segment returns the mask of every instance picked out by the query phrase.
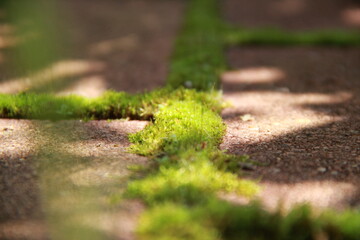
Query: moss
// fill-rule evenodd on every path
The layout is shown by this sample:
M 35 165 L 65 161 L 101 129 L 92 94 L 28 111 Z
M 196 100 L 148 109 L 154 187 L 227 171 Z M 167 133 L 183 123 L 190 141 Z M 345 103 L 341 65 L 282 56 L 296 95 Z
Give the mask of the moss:
M 223 53 L 223 43 L 221 33 L 221 24 L 219 2 L 216 0 L 196 0 L 189 2 L 183 28 L 177 40 L 174 53 L 170 65 L 170 73 L 168 77 L 168 85 L 175 88 L 182 86 L 189 88 L 194 88 L 198 90 L 208 90 L 217 89 L 221 86 L 218 77 L 219 73 L 224 70 L 226 65 Z
M 57 96 L 50 94 L 23 93 L 14 95 L 0 94 L 0 117 L 7 118 L 53 119 L 55 120 L 64 119 L 82 118 L 87 119 L 112 119 L 119 118 L 142 119 L 152 119 L 154 112 L 158 111 L 159 107 L 173 100 L 190 100 L 200 103 L 218 112 L 222 107 L 220 101 L 220 95 L 215 91 L 207 93 L 183 88 L 174 89 L 170 88 L 164 88 L 148 93 L 132 95 L 122 92 L 108 91 L 98 98 L 92 99 L 73 95 L 67 96 Z
M 149 204 L 154 205 L 160 202 L 164 202 L 171 201 L 191 205 L 195 205 L 205 201 L 210 197 L 212 197 L 218 192 L 231 192 L 248 197 L 253 196 L 258 190 L 257 185 L 250 181 L 242 180 L 232 173 L 220 171 L 205 157 L 199 153 L 194 155 L 198 158 L 193 162 L 184 161 L 180 164 L 176 165 L 175 164 L 168 167 L 164 166 L 160 167 L 159 172 L 142 180 L 134 181 L 129 184 L 127 195 L 133 197 L 139 197 Z
M 166 203 L 155 207 L 143 215 L 140 220 L 139 227 L 137 231 L 140 240 L 149 240 L 153 239 L 164 240 L 217 240 L 219 235 L 215 229 L 209 227 L 202 217 L 197 215 L 193 210 L 183 206 L 170 203 Z
M 207 147 L 216 147 L 220 144 L 225 128 L 221 118 L 217 114 L 198 102 L 194 101 L 169 101 L 166 105 L 162 105 L 159 110 L 154 116 L 155 122 L 147 126 L 144 130 L 130 136 L 130 141 L 134 143 L 131 147 L 132 152 L 144 155 L 155 155 L 163 152 L 167 154 L 175 154 L 183 152 L 189 149 L 201 150 Z
M 76 96 L 60 97 L 56 97 L 52 95 L 44 94 L 34 94 L 29 93 L 29 94 L 6 95 L 4 94 L 0 95 L 0 117 L 5 118 L 24 118 L 47 119 L 55 119 L 60 118 L 65 119 L 72 118 L 76 116 L 84 115 L 87 104 L 88 106 L 88 101 L 82 97 Z
M 255 203 L 243 206 L 239 205 L 235 206 L 227 202 L 219 200 L 213 197 L 209 197 L 207 201 L 195 206 L 187 206 L 177 203 L 161 203 L 146 212 L 140 221 L 138 233 L 141 239 L 158 239 L 155 234 L 156 232 L 160 234 L 162 239 L 183 239 L 181 233 L 191 233 L 190 238 L 194 235 L 194 238 L 201 235 L 213 237 L 208 239 L 239 240 L 243 239 L 270 240 L 304 240 L 333 239 L 352 240 L 359 239 L 360 235 L 360 230 L 359 214 L 355 212 L 348 212 L 341 215 L 330 212 L 326 212 L 317 216 L 312 212 L 310 207 L 305 205 L 297 207 L 287 214 L 281 214 L 280 210 L 271 213 L 263 209 L 259 204 Z
M 224 41 L 226 45 L 273 45 L 286 46 L 290 45 L 321 46 L 335 46 L 339 47 L 352 46 L 360 46 L 360 32 L 356 31 L 325 30 L 298 32 L 291 32 L 273 28 L 254 29 L 250 29 L 230 27 L 224 27 Z

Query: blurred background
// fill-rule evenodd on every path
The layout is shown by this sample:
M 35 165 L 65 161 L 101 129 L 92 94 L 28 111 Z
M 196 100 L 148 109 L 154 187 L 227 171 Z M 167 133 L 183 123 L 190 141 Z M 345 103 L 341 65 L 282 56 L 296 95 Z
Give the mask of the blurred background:
M 0 93 L 37 92 L 55 92 L 59 94 L 75 93 L 83 96 L 94 97 L 98 96 L 107 89 L 134 93 L 152 89 L 163 85 L 167 72 L 167 62 L 169 58 L 173 41 L 179 26 L 183 4 L 178 1 L 147 1 L 136 0 L 128 1 L 106 0 L 102 1 L 94 0 L 87 1 L 83 0 L 46 1 L 42 0 L 30 1 L 23 0 L 15 1 L 1 0 L 1 10 L 0 45 L 1 49 L 0 70 Z

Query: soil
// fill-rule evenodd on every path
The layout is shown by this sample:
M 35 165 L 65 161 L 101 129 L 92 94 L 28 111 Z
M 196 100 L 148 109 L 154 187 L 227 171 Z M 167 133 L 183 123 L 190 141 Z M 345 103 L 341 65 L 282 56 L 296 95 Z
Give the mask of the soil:
M 242 47 L 229 49 L 227 55 L 231 70 L 222 75 L 225 99 L 234 106 L 223 111 L 223 117 L 228 127 L 226 136 L 221 147 L 231 153 L 249 155 L 258 165 L 245 172 L 246 177 L 259 180 L 264 189 L 258 196 L 267 207 L 274 209 L 280 204 L 285 208 L 301 203 L 307 202 L 317 207 L 341 209 L 360 207 L 360 147 L 360 48 L 266 47 Z M 253 6 L 264 6 L 263 12 L 268 7 L 276 7 L 278 3 L 267 1 L 267 4 L 261 5 L 264 1 L 254 1 L 241 5 L 241 1 L 228 0 L 224 6 L 238 6 L 246 15 L 239 13 L 235 15 L 234 8 L 226 7 L 225 14 L 237 22 L 245 23 L 262 24 L 268 21 L 269 16 L 253 9 Z M 301 19 L 311 19 L 313 26 L 322 26 L 322 18 L 327 15 L 310 14 L 310 7 L 308 12 L 304 12 Z M 283 23 L 295 31 L 298 20 L 278 21 Z M 341 1 L 334 1 L 324 5 L 324 13 L 331 6 Z M 334 12 L 342 8 L 331 7 Z M 336 18 L 329 18 L 329 25 Z M 311 1 L 301 1 L 309 5 Z

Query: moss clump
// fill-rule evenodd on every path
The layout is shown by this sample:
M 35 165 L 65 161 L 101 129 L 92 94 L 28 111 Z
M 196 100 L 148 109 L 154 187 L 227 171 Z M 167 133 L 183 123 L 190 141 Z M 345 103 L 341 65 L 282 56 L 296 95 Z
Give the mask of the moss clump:
M 167 204 L 157 206 L 146 212 L 141 218 L 137 232 L 140 240 L 150 240 L 154 239 L 161 240 L 215 240 L 219 239 L 219 235 L 215 229 L 208 225 L 208 224 L 201 216 L 196 214 L 193 210 L 183 206 L 170 203 L 165 203 Z
M 130 149 L 135 153 L 145 155 L 155 155 L 164 152 L 171 155 L 183 152 L 189 149 L 193 149 L 200 150 L 209 147 L 213 148 L 218 146 L 224 133 L 225 127 L 221 119 L 217 114 L 198 102 L 194 101 L 172 101 L 167 103 L 167 105 L 162 105 L 159 110 L 154 116 L 154 124 L 150 124 L 142 131 L 130 136 L 130 140 L 133 144 Z
M 191 205 L 195 205 L 205 201 L 209 198 L 214 196 L 215 193 L 220 192 L 231 192 L 248 197 L 253 196 L 258 190 L 257 185 L 252 182 L 240 179 L 235 175 L 231 173 L 218 170 L 214 165 L 205 158 L 198 157 L 198 159 L 193 162 L 188 162 L 184 161 L 180 164 L 167 167 L 164 166 L 160 167 L 159 172 L 142 180 L 134 181 L 129 184 L 127 194 L 132 197 L 139 197 L 149 204 L 154 205 L 160 202 L 165 202 L 169 201 Z

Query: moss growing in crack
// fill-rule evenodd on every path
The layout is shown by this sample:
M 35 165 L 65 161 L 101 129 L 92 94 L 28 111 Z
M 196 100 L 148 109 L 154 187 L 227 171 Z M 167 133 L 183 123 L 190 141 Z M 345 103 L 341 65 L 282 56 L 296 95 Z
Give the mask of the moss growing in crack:
M 160 106 L 166 104 L 170 101 L 177 100 L 191 100 L 203 104 L 218 112 L 221 108 L 219 101 L 220 97 L 217 92 L 206 93 L 188 89 L 181 88 L 177 89 L 167 88 L 163 88 L 152 92 L 141 94 L 132 95 L 122 92 L 108 91 L 98 98 L 92 99 L 73 95 L 69 96 L 57 96 L 50 94 L 43 94 L 25 93 L 12 95 L 0 94 L 0 117 L 5 118 L 20 118 L 43 119 L 72 119 L 76 118 L 95 119 L 112 119 L 119 118 L 142 119 L 150 119 Z
M 360 46 L 360 32 L 356 31 L 325 30 L 298 32 L 290 32 L 274 28 L 252 29 L 229 27 L 225 27 L 224 34 L 224 44 L 229 45 L 277 45 L 281 46 L 294 45 L 317 46 L 335 46 L 339 47 L 346 46 Z
M 142 199 L 147 203 L 151 205 L 155 205 L 162 202 L 175 202 L 190 205 L 196 205 L 207 201 L 210 197 L 214 197 L 216 192 L 232 192 L 242 196 L 251 197 L 259 190 L 257 185 L 250 181 L 242 180 L 232 173 L 220 171 L 208 160 L 208 156 L 201 152 L 196 153 L 191 150 L 191 157 L 197 159 L 193 162 L 188 162 L 189 159 L 181 158 L 182 163 L 175 165 L 160 167 L 159 172 L 142 180 L 134 181 L 129 184 L 127 194 L 132 197 L 138 197 Z
M 306 240 L 333 239 L 352 240 L 359 239 L 360 235 L 360 228 L 359 213 L 353 212 L 348 212 L 341 215 L 328 212 L 316 215 L 312 212 L 310 207 L 305 205 L 297 207 L 287 214 L 283 214 L 279 211 L 269 212 L 263 209 L 259 204 L 255 203 L 243 206 L 239 205 L 235 205 L 210 197 L 207 202 L 190 207 L 175 203 L 166 203 L 157 205 L 153 208 L 147 211 L 140 220 L 138 231 L 139 239 L 158 239 L 155 234 L 155 230 L 161 235 L 161 239 L 185 239 L 178 231 L 188 234 L 189 239 L 196 239 L 204 230 L 206 235 L 214 239 L 232 240 L 245 239 L 270 240 Z
M 57 118 L 65 119 L 72 118 L 76 116 L 83 116 L 89 103 L 88 100 L 78 96 L 56 97 L 52 95 L 42 94 L 28 94 L 24 94 L 10 95 L 0 94 L 0 117 L 5 118 L 15 118 L 48 119 L 59 119 Z
M 226 65 L 223 53 L 223 45 L 221 33 L 221 27 L 219 2 L 216 0 L 198 0 L 194 1 L 190 1 L 182 31 L 177 40 L 174 52 L 170 66 L 170 73 L 168 77 L 168 85 L 176 88 L 180 86 L 184 86 L 188 88 L 194 88 L 200 90 L 205 90 L 218 89 L 220 85 L 218 76 L 221 71 L 224 70 Z

